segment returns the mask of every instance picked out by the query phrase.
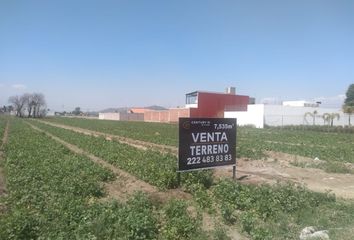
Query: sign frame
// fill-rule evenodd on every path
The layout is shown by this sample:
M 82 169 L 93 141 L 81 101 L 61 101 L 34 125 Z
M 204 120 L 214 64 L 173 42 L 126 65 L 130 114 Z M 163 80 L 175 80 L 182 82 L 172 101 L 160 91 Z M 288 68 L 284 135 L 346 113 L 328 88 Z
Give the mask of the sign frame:
M 235 178 L 236 160 L 236 147 L 237 125 L 237 118 L 179 118 L 179 149 L 177 165 L 177 173 L 210 169 L 233 166 L 233 175 Z M 200 162 L 189 164 L 191 157 L 196 158 L 199 158 Z M 213 158 L 213 162 L 208 162 L 202 161 L 206 158 Z M 202 155 L 199 157 L 194 157 L 192 153 Z M 198 147 L 199 151 L 197 153 L 197 147 L 198 145 L 207 147 Z M 221 161 L 215 159 L 218 157 L 222 159 Z M 214 153 L 218 151 L 223 153 Z M 229 159 L 229 155 L 232 157 Z

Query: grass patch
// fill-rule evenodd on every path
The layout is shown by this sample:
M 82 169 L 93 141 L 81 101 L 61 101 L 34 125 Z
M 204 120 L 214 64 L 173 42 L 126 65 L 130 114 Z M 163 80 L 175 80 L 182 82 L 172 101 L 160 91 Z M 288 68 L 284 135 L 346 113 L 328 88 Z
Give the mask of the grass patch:
M 322 161 L 318 163 L 314 162 L 312 163 L 301 161 L 294 160 L 296 161 L 291 161 L 290 164 L 297 167 L 306 168 L 314 168 L 321 169 L 328 173 L 338 173 L 345 174 L 349 173 L 350 174 L 354 174 L 354 170 L 347 166 L 345 163 L 336 161 Z
M 329 230 L 331 239 L 349 239 L 347 232 L 340 229 L 350 229 L 354 227 L 354 202 L 337 201 L 334 195 L 326 193 L 318 193 L 310 191 L 303 187 L 290 183 L 282 184 L 278 184 L 274 186 L 265 185 L 257 186 L 245 185 L 227 180 L 222 180 L 213 187 L 213 197 L 218 200 L 221 214 L 225 222 L 229 224 L 236 224 L 253 239 L 257 240 L 264 239 L 298 239 L 300 233 L 303 228 L 307 226 L 314 226 L 319 229 Z
M 329 173 L 347 173 L 354 174 L 354 170 L 351 169 L 347 166 L 344 163 L 335 161 L 330 161 L 332 162 L 327 162 L 321 166 L 320 164 L 320 166 L 322 169 Z

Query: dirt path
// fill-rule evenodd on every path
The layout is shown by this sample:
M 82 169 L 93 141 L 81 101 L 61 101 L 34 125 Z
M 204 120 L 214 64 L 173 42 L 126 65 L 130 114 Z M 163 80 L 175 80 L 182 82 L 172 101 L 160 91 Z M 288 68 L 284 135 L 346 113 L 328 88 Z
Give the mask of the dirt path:
M 45 124 L 53 126 L 58 127 L 80 133 L 88 135 L 97 136 L 95 137 L 101 136 L 105 137 L 108 140 L 115 140 L 121 143 L 124 143 L 135 147 L 141 149 L 148 149 L 148 148 L 157 150 L 158 151 L 166 153 L 178 154 L 178 149 L 177 147 L 169 146 L 158 144 L 133 139 L 116 135 L 109 134 L 91 130 L 85 129 L 82 128 L 69 126 L 61 124 L 53 123 L 41 120 L 36 120 L 38 121 Z
M 313 159 L 305 158 L 283 153 L 276 153 L 272 152 L 267 160 L 257 160 L 237 159 L 237 178 L 242 178 L 242 182 L 254 184 L 268 183 L 273 184 L 279 181 L 290 181 L 302 184 L 311 190 L 321 192 L 325 192 L 330 191 L 338 197 L 348 199 L 354 199 L 354 174 L 343 174 L 327 173 L 320 169 L 312 168 L 302 168 L 291 165 L 291 163 L 295 158 L 300 161 L 313 161 Z M 220 177 L 228 176 L 232 175 L 231 169 L 215 169 L 215 176 Z
M 108 196 L 102 199 L 102 201 L 106 201 L 112 198 L 125 202 L 130 195 L 137 191 L 142 191 L 148 194 L 152 200 L 164 203 L 171 199 L 178 198 L 176 199 L 191 200 L 193 198 L 191 194 L 184 192 L 179 189 L 172 189 L 165 191 L 159 191 L 158 188 L 138 179 L 134 176 L 118 168 L 102 159 L 95 156 L 41 129 L 29 123 L 28 123 L 32 128 L 45 134 L 66 147 L 75 153 L 86 156 L 91 160 L 109 169 L 116 174 L 116 180 L 108 183 L 103 183 Z M 203 211 L 203 223 L 202 227 L 204 231 L 209 231 L 215 229 L 216 222 L 221 223 L 221 220 L 218 220 L 213 216 Z M 224 226 L 232 240 L 246 240 L 247 238 L 243 236 L 233 227 L 228 226 Z
M 2 142 L 1 140 L 0 150 L 2 151 L 4 146 L 7 142 L 8 138 L 9 122 L 9 120 L 8 120 L 5 127 Z
M 0 147 L 0 196 L 6 194 L 6 184 L 3 167 L 4 161 L 4 153 L 3 148 L 7 142 L 8 138 L 9 121 L 7 121 L 4 131 L 4 132 Z M 1 211 L 1 207 L 0 205 L 0 209 Z

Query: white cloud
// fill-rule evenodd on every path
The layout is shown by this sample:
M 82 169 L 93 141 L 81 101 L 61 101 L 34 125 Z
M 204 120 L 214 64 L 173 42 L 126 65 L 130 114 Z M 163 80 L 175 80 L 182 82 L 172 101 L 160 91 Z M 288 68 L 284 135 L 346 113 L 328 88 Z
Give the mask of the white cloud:
M 0 88 L 4 87 L 5 85 L 0 83 Z
M 13 84 L 11 87 L 17 90 L 23 90 L 27 88 L 25 85 L 21 84 Z

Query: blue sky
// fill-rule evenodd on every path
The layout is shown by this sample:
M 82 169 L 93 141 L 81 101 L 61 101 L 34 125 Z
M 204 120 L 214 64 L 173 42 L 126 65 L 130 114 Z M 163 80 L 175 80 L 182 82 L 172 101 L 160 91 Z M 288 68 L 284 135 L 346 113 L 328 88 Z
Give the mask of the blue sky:
M 354 1 L 335 0 L 259 1 L 252 0 L 186 1 L 129 0 L 125 1 L 57 0 L 0 0 L 0 105 L 7 104 L 8 96 L 30 92 L 41 92 L 45 94 L 49 108 L 57 110 L 71 110 L 78 105 L 85 110 L 98 110 L 109 107 L 160 105 L 170 107 L 184 104 L 184 94 L 196 90 L 223 91 L 228 86 L 235 86 L 237 93 L 256 97 L 257 101 L 306 100 L 321 100 L 329 106 L 339 106 L 349 85 L 354 82 Z

